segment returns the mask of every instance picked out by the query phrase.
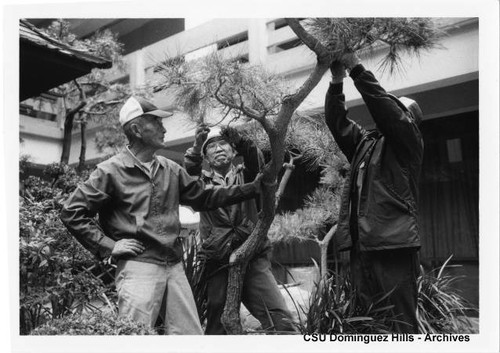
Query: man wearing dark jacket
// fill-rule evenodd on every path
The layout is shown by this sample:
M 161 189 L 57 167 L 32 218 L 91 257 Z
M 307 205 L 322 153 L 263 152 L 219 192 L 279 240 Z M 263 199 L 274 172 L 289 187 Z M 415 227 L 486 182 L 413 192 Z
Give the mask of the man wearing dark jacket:
M 351 169 L 344 186 L 337 230 L 334 239 L 339 250 L 351 249 L 351 276 L 359 298 L 364 305 L 370 305 L 376 299 L 392 291 L 389 297 L 396 319 L 393 329 L 397 332 L 418 333 L 418 325 L 416 316 L 417 298 L 416 281 L 419 269 L 418 250 L 420 246 L 417 209 L 418 181 L 423 155 L 423 142 L 418 125 L 422 118 L 422 113 L 416 102 L 404 97 L 398 98 L 386 92 L 377 81 L 371 72 L 365 69 L 355 54 L 349 54 L 331 65 L 332 81 L 326 95 L 325 108 L 326 122 L 336 142 L 351 164 Z M 347 68 L 356 88 L 360 93 L 376 125 L 376 130 L 367 131 L 347 117 L 342 83 Z
M 162 316 L 167 334 L 203 334 L 193 296 L 182 265 L 182 247 L 178 237 L 180 229 L 179 214 L 179 204 L 190 206 L 196 210 L 207 210 L 257 197 L 260 187 L 260 176 L 251 183 L 226 188 L 209 186 L 202 181 L 192 177 L 180 166 L 164 157 L 154 154 L 157 150 L 165 147 L 163 142 L 165 131 L 161 119 L 172 115 L 158 109 L 151 103 L 139 98 L 131 97 L 122 107 L 119 120 L 129 141 L 127 148 L 122 152 L 98 165 L 87 181 L 78 187 L 69 198 L 62 209 L 61 218 L 68 229 L 84 247 L 101 259 L 111 256 L 117 261 L 115 279 L 118 297 L 118 309 L 120 317 L 127 317 L 154 327 L 159 314 Z
M 254 199 L 236 204 L 201 213 L 200 218 L 200 234 L 203 241 L 201 251 L 207 260 L 205 272 L 207 283 L 207 335 L 226 334 L 221 319 L 226 299 L 228 279 L 228 264 L 230 254 L 246 240 L 253 230 L 258 218 L 258 202 Z M 220 134 L 214 131 L 208 137 L 209 129 L 202 125 L 197 129 L 193 147 L 187 150 L 184 159 L 186 170 L 192 175 L 196 175 L 208 185 L 223 186 L 241 185 L 247 180 L 253 180 L 260 170 L 263 163 L 262 153 L 253 142 L 240 136 L 236 129 L 227 127 Z M 267 238 L 260 250 L 250 261 L 245 272 L 242 291 L 242 301 L 252 315 L 261 322 L 263 329 L 273 329 L 277 331 L 293 331 L 289 313 L 271 270 L 270 257 L 270 244 Z M 237 152 L 243 159 L 243 164 L 233 165 Z M 201 169 L 204 158 L 209 166 L 209 171 Z

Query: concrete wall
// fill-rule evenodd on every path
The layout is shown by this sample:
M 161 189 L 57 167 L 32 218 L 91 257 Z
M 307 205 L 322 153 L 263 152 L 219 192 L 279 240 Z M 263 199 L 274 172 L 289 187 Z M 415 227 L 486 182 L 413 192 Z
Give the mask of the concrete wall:
M 57 122 L 38 119 L 21 115 L 20 118 L 20 137 L 22 142 L 20 144 L 20 155 L 26 154 L 30 156 L 33 163 L 44 165 L 60 161 L 62 151 L 63 127 Z M 94 141 L 95 134 L 98 128 L 94 127 L 87 128 L 87 142 L 86 161 L 95 160 L 103 157 L 105 155 L 98 151 Z M 79 128 L 75 123 L 76 127 L 73 132 L 71 148 L 70 153 L 69 164 L 78 163 L 80 151 L 81 143 Z

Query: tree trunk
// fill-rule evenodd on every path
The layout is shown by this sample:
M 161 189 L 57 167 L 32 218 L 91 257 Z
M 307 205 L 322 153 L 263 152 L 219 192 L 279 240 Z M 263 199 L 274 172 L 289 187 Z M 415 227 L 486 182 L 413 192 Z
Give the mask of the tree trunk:
M 292 173 L 295 168 L 294 161 L 293 157 L 290 157 L 290 162 L 284 164 L 285 171 L 283 175 L 276 194 L 275 207 L 277 209 L 279 205 L 282 196 L 283 196 L 286 185 L 287 185 Z
M 328 246 L 337 228 L 337 225 L 333 225 L 330 229 L 325 236 L 322 241 L 318 241 L 320 249 L 320 277 L 318 283 L 318 287 L 317 291 L 320 293 L 327 279 L 328 269 L 327 258 L 327 254 Z M 335 273 L 338 274 L 337 263 L 336 250 L 334 250 L 335 256 L 335 264 L 336 268 Z
M 84 169 L 85 168 L 86 156 L 87 143 L 86 136 L 86 128 L 87 122 L 83 120 L 82 119 L 80 123 L 81 139 L 81 146 L 79 159 L 79 163 L 77 169 L 80 174 Z
M 223 314 L 221 320 L 228 334 L 240 334 L 243 332 L 239 315 L 241 299 L 241 291 L 246 268 L 248 262 L 254 255 L 258 251 L 260 246 L 264 241 L 270 226 L 274 218 L 275 208 L 276 182 L 277 176 L 284 159 L 284 139 L 285 133 L 280 135 L 273 131 L 267 131 L 270 136 L 272 155 L 270 165 L 265 167 L 270 169 L 270 173 L 273 180 L 269 183 L 263 183 L 261 192 L 262 202 L 262 209 L 259 214 L 259 218 L 255 227 L 248 239 L 237 249 L 231 254 L 228 281 L 227 295 Z
M 326 278 L 327 272 L 328 272 L 327 259 L 327 252 L 328 246 L 336 230 L 337 226 L 338 225 L 334 225 L 327 233 L 323 239 L 323 240 L 319 242 L 320 250 L 320 259 L 321 263 L 320 268 L 320 274 L 321 278 Z
M 72 116 L 71 114 L 67 114 L 65 119 L 64 126 L 64 132 L 62 150 L 62 154 L 61 156 L 60 163 L 68 164 L 69 160 L 71 146 L 72 136 L 73 123 L 74 119 L 74 113 Z
M 72 138 L 72 132 L 75 115 L 85 106 L 86 102 L 80 102 L 77 107 L 67 112 L 65 119 L 64 126 L 63 145 L 60 163 L 68 164 L 69 162 Z
M 271 184 L 263 184 L 262 190 L 263 208 L 259 215 L 259 219 L 252 233 L 242 245 L 231 254 L 228 281 L 227 295 L 223 314 L 221 320 L 228 334 L 239 334 L 243 332 L 241 325 L 239 313 L 241 298 L 241 290 L 246 267 L 248 262 L 254 255 L 265 239 L 275 215 L 276 185 L 277 176 L 283 164 L 285 151 L 285 138 L 288 126 L 294 112 L 312 90 L 319 82 L 328 68 L 332 59 L 324 47 L 314 38 L 305 31 L 297 19 L 285 19 L 297 36 L 317 55 L 317 63 L 310 75 L 299 89 L 293 94 L 286 97 L 283 101 L 276 119 L 272 122 L 264 118 L 263 127 L 268 135 L 271 147 L 271 161 L 269 167 Z

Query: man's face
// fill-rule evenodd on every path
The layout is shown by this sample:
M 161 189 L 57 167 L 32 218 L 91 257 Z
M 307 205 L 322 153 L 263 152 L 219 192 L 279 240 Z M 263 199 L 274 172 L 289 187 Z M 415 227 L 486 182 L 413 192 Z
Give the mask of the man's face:
M 166 130 L 162 123 L 162 119 L 158 117 L 150 115 L 145 115 L 141 117 L 140 125 L 142 142 L 146 145 L 150 147 L 163 148 L 165 147 L 164 142 L 164 137 Z
M 233 160 L 235 156 L 235 152 L 233 148 L 227 141 L 223 140 L 219 140 L 208 143 L 206 147 L 206 158 L 208 162 L 211 167 L 224 167 L 230 164 Z

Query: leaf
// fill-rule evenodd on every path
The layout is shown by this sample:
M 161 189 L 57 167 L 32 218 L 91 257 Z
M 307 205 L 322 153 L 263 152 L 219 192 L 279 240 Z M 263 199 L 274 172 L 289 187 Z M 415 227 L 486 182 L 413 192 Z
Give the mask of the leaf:
M 361 317 L 353 317 L 344 319 L 345 322 L 349 323 L 354 322 L 367 321 L 371 321 L 375 320 L 371 317 L 365 317 L 359 316 Z

